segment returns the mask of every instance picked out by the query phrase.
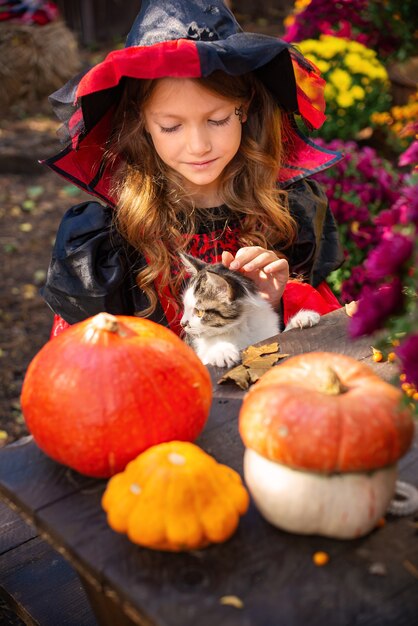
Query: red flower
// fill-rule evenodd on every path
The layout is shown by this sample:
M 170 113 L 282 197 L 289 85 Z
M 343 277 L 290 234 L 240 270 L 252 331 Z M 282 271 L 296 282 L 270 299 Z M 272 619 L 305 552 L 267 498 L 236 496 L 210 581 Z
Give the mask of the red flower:
M 414 334 L 407 337 L 397 349 L 396 353 L 402 364 L 402 369 L 406 376 L 406 381 L 418 388 L 418 334 Z
M 349 334 L 354 338 L 364 335 L 370 335 L 376 330 L 380 329 L 387 317 L 398 312 L 403 303 L 402 284 L 399 278 L 395 277 L 392 281 L 381 285 L 379 287 L 365 286 L 361 294 L 357 311 L 351 319 L 349 327 Z
M 401 234 L 391 231 L 387 231 L 384 235 L 380 243 L 376 249 L 370 253 L 365 263 L 365 267 L 370 279 L 375 280 L 383 279 L 388 276 L 396 274 L 401 267 L 411 256 L 414 245 L 412 239 Z

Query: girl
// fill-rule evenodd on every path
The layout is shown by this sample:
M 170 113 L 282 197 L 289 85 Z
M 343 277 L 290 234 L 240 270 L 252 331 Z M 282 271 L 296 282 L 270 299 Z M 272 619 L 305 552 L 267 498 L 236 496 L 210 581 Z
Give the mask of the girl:
M 184 271 L 179 260 L 179 251 L 185 251 L 208 262 L 222 261 L 226 266 L 249 276 L 272 306 L 283 313 L 283 324 L 301 307 L 325 313 L 341 306 L 323 282 L 325 277 L 343 261 L 334 223 L 321 188 L 306 176 L 334 164 L 341 156 L 317 147 L 298 132 L 292 114 L 298 113 L 309 127 L 318 128 L 323 122 L 323 83 L 314 67 L 290 46 L 275 38 L 244 32 L 221 0 L 208 5 L 205 1 L 144 2 L 123 49 L 110 53 L 104 61 L 50 97 L 64 123 L 64 137 L 72 141 L 60 154 L 44 162 L 54 170 L 105 202 L 105 206 L 94 201 L 75 206 L 66 213 L 59 228 L 43 296 L 56 315 L 52 335 L 69 325 L 102 311 L 118 314 L 146 316 L 179 332 Z M 306 281 L 289 281 L 289 273 Z

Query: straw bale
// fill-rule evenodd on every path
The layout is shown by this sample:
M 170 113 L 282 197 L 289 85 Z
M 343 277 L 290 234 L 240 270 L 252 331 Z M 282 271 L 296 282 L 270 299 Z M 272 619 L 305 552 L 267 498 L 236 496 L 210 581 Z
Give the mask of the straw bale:
M 15 105 L 21 113 L 31 110 L 36 103 L 46 99 L 48 95 L 60 87 L 70 78 L 80 70 L 81 62 L 76 38 L 60 19 L 43 26 L 15 24 L 11 22 L 0 23 L 0 114 L 7 115 Z

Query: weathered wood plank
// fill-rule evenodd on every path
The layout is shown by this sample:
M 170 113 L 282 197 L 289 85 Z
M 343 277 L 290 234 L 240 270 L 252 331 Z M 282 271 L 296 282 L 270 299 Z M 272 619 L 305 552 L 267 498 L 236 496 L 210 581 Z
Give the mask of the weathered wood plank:
M 38 536 L 38 531 L 34 526 L 23 521 L 22 517 L 0 501 L 0 594 L 17 616 L 27 624 L 46 626 L 93 626 L 97 624 L 78 576 L 65 559 Z
M 68 562 L 39 537 L 35 537 L 2 555 L 0 562 L 0 586 L 3 596 L 17 614 L 25 623 L 43 626 L 96 626 L 97 622 L 78 577 Z
M 2 493 L 7 499 L 9 490 L 19 494 L 18 504 L 20 514 L 27 512 L 29 521 L 37 509 L 53 501 L 66 497 L 70 494 L 81 489 L 86 489 L 97 483 L 94 479 L 81 475 L 67 467 L 56 463 L 44 455 L 40 449 L 33 443 L 32 437 L 28 436 L 1 449 L 0 462 L 0 472 L 2 479 Z M 26 453 L 29 448 L 31 453 Z M 12 493 L 11 502 L 14 498 Z
M 0 501 L 0 556 L 26 542 L 36 537 L 38 533 L 36 529 L 33 525 L 25 523 L 19 514 L 10 509 L 10 507 Z

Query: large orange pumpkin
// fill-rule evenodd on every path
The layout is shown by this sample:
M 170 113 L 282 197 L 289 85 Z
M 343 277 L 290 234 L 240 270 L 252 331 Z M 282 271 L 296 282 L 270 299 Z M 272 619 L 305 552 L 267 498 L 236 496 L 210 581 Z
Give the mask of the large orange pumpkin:
M 160 325 L 137 317 L 117 316 L 102 313 L 70 327 L 45 345 L 30 363 L 23 384 L 21 399 L 22 409 L 28 428 L 40 448 L 53 459 L 87 475 L 98 477 L 107 477 L 123 470 L 128 462 L 150 446 L 172 440 L 193 441 L 203 429 L 210 409 L 212 390 L 209 372 L 192 350 L 171 331 Z

